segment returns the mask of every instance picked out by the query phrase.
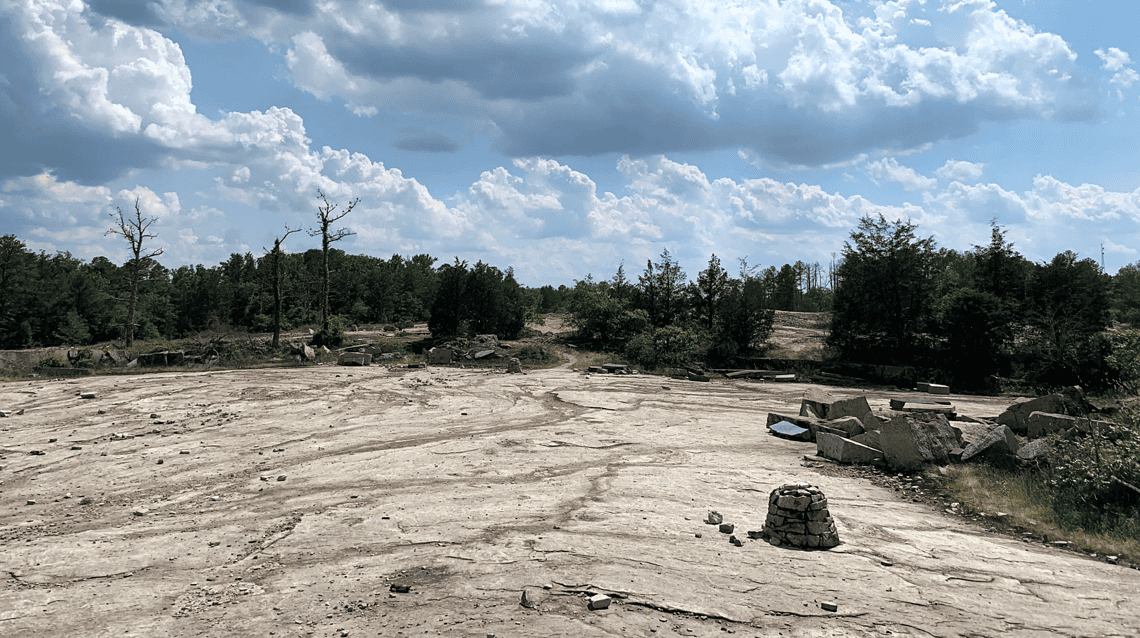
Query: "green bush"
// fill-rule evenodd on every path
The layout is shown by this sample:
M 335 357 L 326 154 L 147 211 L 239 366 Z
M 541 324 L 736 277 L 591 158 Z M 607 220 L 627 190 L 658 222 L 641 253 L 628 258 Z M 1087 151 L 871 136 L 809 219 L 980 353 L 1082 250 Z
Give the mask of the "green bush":
M 673 325 L 642 332 L 629 341 L 625 355 L 631 360 L 649 369 L 657 369 L 669 367 L 683 367 L 694 361 L 699 353 L 700 345 L 700 338 L 695 332 Z
M 556 360 L 557 356 L 544 347 L 538 345 L 528 344 L 519 348 L 516 354 L 518 359 L 532 363 L 548 363 Z
M 68 363 L 62 359 L 56 356 L 49 356 L 40 360 L 38 364 L 40 368 L 61 368 L 68 367 Z
M 323 345 L 331 349 L 339 348 L 348 343 L 348 339 L 345 333 L 344 325 L 340 317 L 331 317 L 328 322 L 328 326 L 327 330 L 318 330 L 313 336 L 311 343 L 315 348 Z
M 1108 338 L 1111 348 L 1111 352 L 1107 357 L 1107 364 L 1115 373 L 1121 389 L 1127 392 L 1140 392 L 1140 329 L 1129 329 L 1110 334 Z
M 94 357 L 92 351 L 89 349 L 80 349 L 77 354 L 77 358 L 74 364 L 75 367 L 86 368 L 90 368 L 94 366 Z
M 1139 529 L 1140 494 L 1128 486 L 1140 486 L 1140 412 L 1133 412 L 1124 416 L 1121 421 L 1083 435 L 1056 435 L 1050 439 L 1054 452 L 1048 481 L 1054 490 L 1054 506 L 1059 518 L 1089 530 L 1097 530 L 1133 526 Z

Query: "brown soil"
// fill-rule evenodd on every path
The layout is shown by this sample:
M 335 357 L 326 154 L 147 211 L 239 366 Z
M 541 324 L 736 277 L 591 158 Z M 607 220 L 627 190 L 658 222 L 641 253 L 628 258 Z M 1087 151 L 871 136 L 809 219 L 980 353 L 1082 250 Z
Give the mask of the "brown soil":
M 0 479 L 0 631 L 5 636 L 656 636 L 791 636 L 1132 635 L 1140 633 L 1140 573 L 999 535 L 862 477 L 804 459 L 815 447 L 770 436 L 762 425 L 767 411 L 795 406 L 808 385 L 723 381 L 702 383 L 643 376 L 584 376 L 566 367 L 517 375 L 447 368 L 321 367 L 10 382 L 0 385 L 0 409 L 25 411 L 1 420 Z M 770 490 L 798 480 L 821 486 L 844 544 L 823 552 L 792 551 L 747 538 L 744 532 L 761 528 Z M 996 397 L 953 397 L 961 414 L 994 415 L 1008 402 Z M 702 521 L 709 508 L 735 523 L 742 548 Z M 607 610 L 588 611 L 585 596 L 598 591 L 615 597 Z M 877 410 L 899 393 L 875 392 L 868 397 Z M 527 587 L 541 599 L 531 608 L 519 604 Z

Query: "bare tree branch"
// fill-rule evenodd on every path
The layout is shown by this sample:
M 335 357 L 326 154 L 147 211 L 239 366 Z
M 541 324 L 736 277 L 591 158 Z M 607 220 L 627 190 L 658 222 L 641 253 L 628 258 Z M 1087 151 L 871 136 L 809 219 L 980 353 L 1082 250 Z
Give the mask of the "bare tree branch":
M 350 213 L 359 202 L 359 198 L 352 200 L 344 210 L 338 214 L 338 205 L 329 202 L 324 193 L 318 188 L 318 197 L 322 200 L 323 206 L 318 204 L 318 217 L 319 227 L 308 231 L 309 235 L 314 237 L 318 235 L 322 237 L 323 277 L 321 295 L 320 320 L 322 335 L 327 335 L 329 330 L 329 293 L 331 277 L 329 266 L 329 252 L 330 244 L 356 233 L 344 228 L 330 232 L 330 226 Z
M 164 253 L 161 247 L 144 253 L 144 240 L 157 238 L 157 233 L 148 232 L 151 226 L 156 222 L 158 218 L 143 218 L 137 196 L 134 204 L 135 212 L 133 218 L 116 206 L 117 216 L 116 224 L 107 230 L 104 235 L 120 236 L 128 242 L 133 258 L 128 261 L 130 293 L 125 332 L 126 344 L 128 348 L 133 346 L 136 314 L 138 305 L 139 287 L 145 262 Z M 116 215 L 111 213 L 113 220 Z

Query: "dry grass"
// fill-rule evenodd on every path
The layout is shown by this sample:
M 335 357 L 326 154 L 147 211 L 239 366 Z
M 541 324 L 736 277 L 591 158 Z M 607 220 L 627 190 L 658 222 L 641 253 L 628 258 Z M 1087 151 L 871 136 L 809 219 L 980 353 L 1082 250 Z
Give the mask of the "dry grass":
M 1134 525 L 1115 526 L 1098 532 L 1082 529 L 1075 521 L 1059 515 L 1053 501 L 1053 494 L 1039 477 L 1027 470 L 1003 470 L 980 464 L 951 466 L 950 474 L 942 481 L 949 499 L 960 503 L 960 513 L 967 515 L 976 515 L 1012 531 L 1051 541 L 1065 540 L 1071 543 L 1070 548 L 1087 553 L 1105 557 L 1116 556 L 1121 562 L 1140 563 L 1140 535 Z

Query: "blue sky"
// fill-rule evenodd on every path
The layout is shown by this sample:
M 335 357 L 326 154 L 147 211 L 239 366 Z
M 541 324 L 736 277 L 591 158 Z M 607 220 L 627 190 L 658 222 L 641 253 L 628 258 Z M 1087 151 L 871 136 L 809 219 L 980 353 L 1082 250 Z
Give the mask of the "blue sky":
M 1140 3 L 1102 0 L 962 0 L 698 2 L 694 0 L 377 0 L 369 3 L 344 0 L 0 0 L 0 234 L 14 234 L 35 250 L 124 261 L 127 246 L 104 234 L 117 207 L 131 211 L 136 198 L 157 229 L 164 265 L 216 264 L 236 252 L 258 255 L 288 228 L 314 226 L 318 188 L 341 205 L 359 197 L 359 206 L 342 222 L 356 234 L 337 245 L 349 252 L 381 256 L 423 254 L 513 267 L 524 285 L 568 284 L 589 274 L 608 279 L 622 262 L 631 276 L 667 248 L 694 278 L 713 252 L 728 266 L 741 258 L 763 267 L 802 260 L 827 264 L 865 214 L 910 219 L 942 246 L 962 250 L 988 242 L 990 219 L 997 219 L 1022 255 L 1041 262 L 1066 249 L 1104 261 L 1108 273 L 1140 259 L 1140 64 Z M 286 245 L 293 252 L 318 246 L 316 239 L 294 234 Z

